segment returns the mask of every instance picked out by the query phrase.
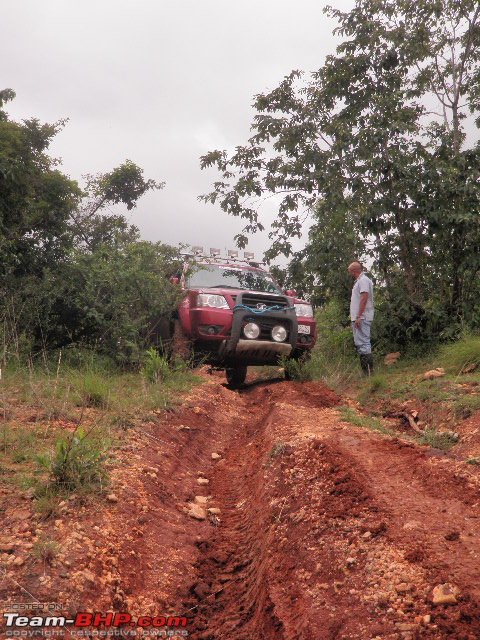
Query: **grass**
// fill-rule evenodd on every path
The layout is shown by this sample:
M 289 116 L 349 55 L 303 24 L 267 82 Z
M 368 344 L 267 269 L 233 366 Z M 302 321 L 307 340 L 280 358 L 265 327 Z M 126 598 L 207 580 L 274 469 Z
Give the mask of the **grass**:
M 419 435 L 414 438 L 418 443 L 437 449 L 446 450 L 456 443 L 457 439 L 452 434 L 452 432 L 439 432 L 432 428 L 425 430 L 423 434 Z
M 448 373 L 458 376 L 471 365 L 480 370 L 480 336 L 475 336 L 469 335 L 456 342 L 442 346 L 438 352 L 438 360 Z
M 345 421 L 360 427 L 390 435 L 395 435 L 394 431 L 385 426 L 384 422 L 377 417 L 361 414 L 355 411 L 348 406 L 344 405 L 337 408 L 343 421 Z
M 60 551 L 60 546 L 58 543 L 42 534 L 33 544 L 33 547 L 31 553 L 35 559 L 40 560 L 46 564 L 51 564 Z
M 58 504 L 68 492 L 77 491 L 100 492 L 108 481 L 108 469 L 113 463 L 113 451 L 125 436 L 125 431 L 141 425 L 146 414 L 157 420 L 159 410 L 171 409 L 182 402 L 181 397 L 198 379 L 191 371 L 178 367 L 147 378 L 139 372 L 127 372 L 112 368 L 104 360 L 82 357 L 75 367 L 70 353 L 70 358 L 59 358 L 49 366 L 43 361 L 35 366 L 30 362 L 24 367 L 10 365 L 3 368 L 0 385 L 0 484 L 16 485 L 21 490 L 32 490 L 35 498 L 34 507 L 42 518 L 53 517 L 58 511 Z

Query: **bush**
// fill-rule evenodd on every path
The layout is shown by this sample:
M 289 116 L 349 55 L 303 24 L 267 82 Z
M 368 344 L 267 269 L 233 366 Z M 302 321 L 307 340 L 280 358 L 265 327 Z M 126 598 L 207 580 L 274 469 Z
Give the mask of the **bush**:
M 56 441 L 54 450 L 43 454 L 37 454 L 35 457 L 38 463 L 50 473 L 50 484 L 55 487 L 72 491 L 79 487 L 91 487 L 100 485 L 106 480 L 106 473 L 104 467 L 105 457 L 105 447 L 97 444 L 84 433 L 80 426 L 69 438 L 61 438 Z
M 144 365 L 141 372 L 145 379 L 150 383 L 155 384 L 166 379 L 171 372 L 169 366 L 167 358 L 159 354 L 157 350 L 153 348 L 151 348 L 144 352 Z

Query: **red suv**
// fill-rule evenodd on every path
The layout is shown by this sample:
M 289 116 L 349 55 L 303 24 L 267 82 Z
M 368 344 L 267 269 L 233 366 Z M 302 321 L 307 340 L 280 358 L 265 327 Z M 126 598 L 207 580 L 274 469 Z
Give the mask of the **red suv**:
M 215 256 L 195 256 L 195 269 L 191 275 L 183 275 L 180 283 L 186 294 L 178 307 L 173 330 L 173 353 L 183 357 L 190 348 L 207 363 L 219 369 L 225 369 L 228 383 L 232 386 L 242 385 L 245 379 L 248 365 L 276 365 L 281 355 L 296 359 L 310 352 L 316 341 L 316 327 L 311 304 L 296 298 L 296 291 L 284 292 L 274 278 L 256 262 L 231 258 L 222 258 Z

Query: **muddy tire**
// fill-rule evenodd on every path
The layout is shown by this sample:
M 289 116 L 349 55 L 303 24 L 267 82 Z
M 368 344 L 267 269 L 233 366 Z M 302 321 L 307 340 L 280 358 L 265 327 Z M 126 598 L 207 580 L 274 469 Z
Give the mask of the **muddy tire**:
M 234 368 L 227 368 L 225 372 L 228 385 L 232 388 L 240 387 L 245 382 L 247 371 L 247 366 L 239 366 Z
M 183 330 L 179 319 L 175 319 L 173 325 L 170 354 L 172 361 L 181 360 L 187 363 L 190 359 L 191 353 L 191 347 L 190 342 Z

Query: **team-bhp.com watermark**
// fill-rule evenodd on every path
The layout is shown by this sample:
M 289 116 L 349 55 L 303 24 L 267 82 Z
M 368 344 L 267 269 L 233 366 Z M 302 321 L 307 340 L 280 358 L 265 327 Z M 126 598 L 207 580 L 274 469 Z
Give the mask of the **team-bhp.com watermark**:
M 72 617 L 53 614 L 56 608 L 63 608 L 62 605 L 44 605 L 40 603 L 30 604 L 12 604 L 8 607 L 10 611 L 3 613 L 3 623 L 6 628 L 6 638 L 45 638 L 68 637 L 74 638 L 117 637 L 161 637 L 180 638 L 188 636 L 187 623 L 187 618 L 182 616 L 133 616 L 126 612 L 112 612 L 108 613 L 80 611 Z

